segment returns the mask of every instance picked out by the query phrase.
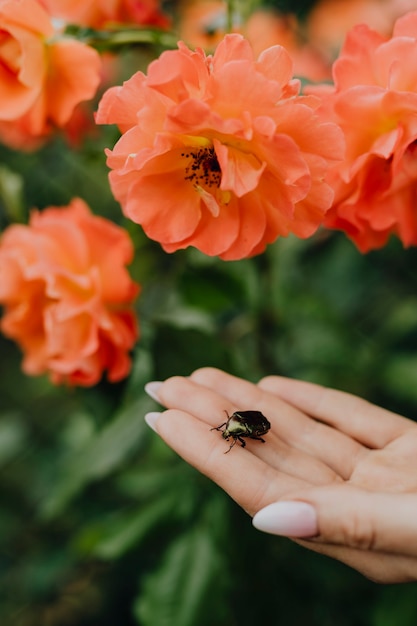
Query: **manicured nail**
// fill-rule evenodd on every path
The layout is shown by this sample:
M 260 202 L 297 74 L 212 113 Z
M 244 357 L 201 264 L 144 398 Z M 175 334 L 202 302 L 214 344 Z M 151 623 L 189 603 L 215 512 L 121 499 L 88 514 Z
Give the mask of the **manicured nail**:
M 273 534 L 291 537 L 312 537 L 318 534 L 317 514 L 315 508 L 308 503 L 295 501 L 279 501 L 269 505 L 257 512 L 253 518 L 252 522 L 255 528 L 261 531 Z
M 146 393 L 154 400 L 159 403 L 158 391 L 162 384 L 162 382 L 158 381 L 152 381 L 148 383 L 147 383 L 144 388 Z
M 161 412 L 150 412 L 146 414 L 145 413 L 144 419 L 148 426 L 157 433 L 156 424 L 160 415 L 161 415 Z

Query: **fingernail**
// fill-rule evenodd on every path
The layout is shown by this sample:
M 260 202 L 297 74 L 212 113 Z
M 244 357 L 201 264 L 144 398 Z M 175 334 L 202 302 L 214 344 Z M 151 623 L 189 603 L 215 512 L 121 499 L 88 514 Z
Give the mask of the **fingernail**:
M 290 501 L 279 501 L 269 505 L 257 512 L 253 518 L 252 522 L 255 528 L 261 531 L 273 534 L 291 537 L 312 537 L 318 534 L 317 514 L 315 508 L 311 505 L 304 502 Z
M 159 400 L 158 391 L 162 384 L 162 382 L 158 381 L 152 381 L 148 383 L 147 383 L 144 388 L 146 393 L 154 400 L 159 403 Z
M 156 424 L 160 415 L 161 415 L 161 412 L 150 412 L 144 415 L 144 417 L 145 421 L 150 428 L 157 433 Z

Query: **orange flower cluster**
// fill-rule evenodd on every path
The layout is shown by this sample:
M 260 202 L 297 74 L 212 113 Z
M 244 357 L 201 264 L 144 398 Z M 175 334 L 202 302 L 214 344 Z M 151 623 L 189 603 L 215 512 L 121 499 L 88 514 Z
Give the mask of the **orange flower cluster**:
M 293 79 L 293 61 L 283 45 L 273 45 L 256 56 L 249 41 L 238 33 L 223 36 L 212 55 L 179 42 L 178 49 L 166 51 L 149 65 L 147 73 L 137 72 L 121 86 L 109 88 L 102 98 L 95 118 L 98 124 L 117 124 L 122 135 L 112 150 L 106 150 L 111 188 L 125 215 L 142 226 L 146 234 L 169 252 L 193 246 L 206 254 L 230 261 L 262 253 L 268 244 L 291 233 L 302 238 L 311 236 L 320 225 L 344 231 L 362 252 L 383 246 L 393 233 L 407 246 L 417 244 L 417 72 L 417 11 L 397 19 L 391 36 L 360 25 L 353 29 L 333 66 L 334 85 L 320 85 L 300 91 L 300 81 Z M 126 268 L 134 254 L 127 232 L 104 219 L 92 215 L 83 201 L 76 199 L 66 208 L 51 207 L 31 217 L 30 224 L 9 226 L 0 241 L 0 303 L 4 308 L 1 330 L 20 345 L 25 355 L 22 367 L 29 374 L 49 373 L 54 383 L 97 384 L 105 371 L 112 382 L 127 376 L 130 366 L 129 354 L 139 334 L 132 306 L 140 287 L 131 280 Z M 156 0 L 111 0 L 105 3 L 94 0 L 0 0 L 0 139 L 9 145 L 26 149 L 36 146 L 56 127 L 67 126 L 78 103 L 92 99 L 100 81 L 100 58 L 92 48 L 54 32 L 51 15 L 94 28 L 130 22 L 164 27 L 168 24 Z M 259 13 L 246 31 L 263 47 L 259 32 L 268 33 L 268 41 L 282 33 L 283 22 L 270 22 L 270 30 L 265 31 L 265 14 Z M 299 67 L 324 75 L 319 65 L 309 67 L 299 55 Z M 300 56 L 301 47 L 292 29 L 290 40 Z M 375 15 L 375 0 L 369 0 L 366 9 Z
M 299 95 L 299 82 L 292 79 L 292 61 L 283 47 L 277 46 L 267 49 L 256 60 L 248 42 L 239 34 L 225 36 L 212 57 L 199 49 L 193 51 L 180 42 L 178 49 L 165 52 L 149 66 L 147 76 L 139 71 L 121 87 L 112 88 L 106 92 L 100 104 L 96 120 L 99 124 L 118 124 L 123 134 L 113 151 L 107 151 L 111 188 L 127 216 L 141 225 L 148 236 L 157 241 L 169 252 L 190 246 L 226 260 L 239 259 L 257 254 L 278 237 L 294 233 L 300 237 L 308 237 L 316 231 L 333 200 L 333 190 L 324 180 L 329 162 L 341 157 L 343 144 L 340 130 L 334 123 L 321 121 L 316 113 L 318 99 Z
M 36 0 L 0 0 L 0 138 L 3 143 L 18 149 L 30 149 L 38 146 L 54 127 L 63 127 L 69 121 L 76 106 L 82 101 L 89 100 L 94 96 L 101 79 L 101 64 L 99 55 L 96 51 L 80 42 L 66 38 L 56 38 L 50 15 Z
M 383 246 L 391 234 L 397 235 L 406 247 L 417 244 L 417 73 L 417 12 L 410 12 L 396 21 L 392 37 L 385 37 L 363 25 L 355 27 L 350 33 L 339 57 L 334 66 L 334 88 L 326 89 L 323 101 L 323 114 L 337 123 L 343 130 L 346 142 L 346 155 L 344 161 L 330 170 L 328 180 L 335 192 L 333 206 L 326 216 L 325 225 L 330 228 L 341 229 L 351 238 L 362 252 Z
M 127 375 L 131 366 L 129 354 L 138 336 L 137 325 L 132 305 L 140 289 L 131 279 L 125 267 L 133 258 L 133 247 L 125 231 L 102 217 L 93 216 L 83 201 L 76 199 L 67 207 L 53 207 L 32 214 L 29 225 L 12 225 L 4 233 L 0 243 L 0 304 L 5 308 L 0 330 L 18 343 L 24 353 L 23 370 L 31 376 L 49 372 L 52 382 L 87 386 L 97 384 L 105 370 L 110 381 L 118 381 Z

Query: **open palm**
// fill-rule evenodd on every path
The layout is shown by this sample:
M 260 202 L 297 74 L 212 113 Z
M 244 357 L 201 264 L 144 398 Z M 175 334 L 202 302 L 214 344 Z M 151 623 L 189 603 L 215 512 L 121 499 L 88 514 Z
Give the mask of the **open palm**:
M 175 377 L 149 388 L 153 396 L 169 410 L 157 417 L 156 428 L 161 437 L 188 462 L 217 483 L 252 516 L 267 505 L 280 500 L 301 500 L 312 503 L 319 511 L 319 532 L 316 537 L 295 540 L 306 547 L 343 561 L 371 578 L 383 582 L 391 582 L 417 579 L 417 491 L 417 425 L 412 421 L 375 406 L 355 396 L 307 383 L 274 376 L 265 378 L 256 385 L 211 368 L 196 370 L 189 378 Z M 237 445 L 226 455 L 229 445 L 218 433 L 209 429 L 224 422 L 225 410 L 230 414 L 237 410 L 260 410 L 271 423 L 271 430 L 265 437 L 265 443 L 249 439 L 245 448 Z M 379 520 L 366 513 L 371 497 L 378 498 L 375 512 L 388 506 L 390 515 L 396 519 L 381 521 L 388 527 L 389 536 L 378 528 Z M 412 529 L 396 532 L 396 526 L 406 523 L 402 516 L 410 519 Z

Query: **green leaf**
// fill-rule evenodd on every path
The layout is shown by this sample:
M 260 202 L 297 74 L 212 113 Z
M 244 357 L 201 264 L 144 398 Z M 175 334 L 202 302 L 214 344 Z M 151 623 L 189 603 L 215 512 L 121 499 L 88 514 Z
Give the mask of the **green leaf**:
M 0 466 L 4 465 L 12 459 L 24 446 L 27 441 L 27 435 L 26 430 L 20 418 L 14 414 L 3 415 L 0 421 Z
M 384 380 L 387 390 L 398 398 L 414 402 L 417 402 L 417 356 L 414 354 L 396 354 L 386 366 L 383 375 Z
M 174 374 L 179 375 L 189 375 L 193 370 L 203 366 L 210 366 L 228 369 L 229 351 L 224 343 L 213 339 L 213 335 L 191 329 L 185 330 L 162 326 L 158 331 L 154 341 L 155 363 L 158 379 L 164 379 Z
M 74 496 L 88 483 L 106 477 L 128 459 L 135 452 L 137 453 L 149 432 L 142 416 L 154 407 L 152 401 L 147 398 L 142 398 L 126 408 L 116 419 L 104 428 L 76 454 L 67 459 L 56 476 L 48 494 L 40 507 L 40 516 L 44 519 L 49 519 L 60 513 Z
M 71 453 L 65 460 L 61 467 L 53 477 L 53 484 L 48 485 L 48 494 L 40 505 L 39 513 L 41 518 L 48 519 L 53 517 L 62 512 L 72 498 L 88 483 L 106 477 L 129 459 L 133 453 L 137 453 L 142 445 L 146 442 L 149 431 L 144 421 L 143 416 L 154 407 L 153 401 L 145 395 L 143 388 L 145 383 L 149 380 L 151 367 L 150 357 L 146 352 L 140 351 L 134 363 L 131 379 L 127 388 L 124 403 L 114 420 L 104 426 L 96 435 L 89 438 L 84 446 L 75 453 Z M 138 389 L 140 394 L 138 398 Z
M 21 222 L 25 220 L 25 216 L 23 196 L 23 188 L 24 184 L 22 176 L 8 168 L 1 166 L 0 169 L 0 203 L 3 204 L 5 211 L 9 220 Z
M 160 495 L 162 490 L 175 488 L 180 490 L 183 495 L 186 488 L 194 488 L 196 471 L 181 460 L 165 444 L 161 442 L 161 449 L 169 454 L 163 458 L 154 447 L 150 456 L 150 465 L 146 465 L 141 463 L 136 467 L 123 472 L 115 478 L 115 483 L 119 492 L 129 498 L 134 500 L 152 498 Z M 157 438 L 155 443 L 159 443 Z M 200 489 L 199 485 L 195 488 Z M 171 460 L 175 460 L 174 464 Z
M 155 526 L 163 520 L 171 517 L 176 508 L 178 497 L 177 493 L 165 493 L 164 496 L 143 505 L 132 513 L 126 514 L 116 522 L 113 522 L 101 539 L 97 542 L 92 551 L 95 556 L 104 559 L 114 559 L 125 553 L 133 547 L 138 545 Z
M 417 319 L 416 315 L 417 305 L 417 299 L 413 296 L 395 302 L 395 306 L 392 309 L 381 322 L 381 326 L 379 330 L 380 336 L 386 340 L 393 341 L 397 341 L 403 338 L 407 339 L 411 335 L 416 332 L 417 326 Z
M 415 599 L 415 586 L 406 586 L 400 587 L 396 586 L 389 588 L 385 588 L 385 592 L 381 597 L 380 602 L 375 606 L 373 618 L 370 623 L 374 626 L 391 626 L 394 624 L 401 624 L 401 626 L 414 626 L 417 622 L 417 605 Z
M 142 592 L 134 606 L 134 612 L 140 626 L 190 626 L 201 625 L 204 612 L 203 607 L 211 601 L 211 591 L 213 583 L 221 573 L 221 559 L 212 538 L 207 529 L 197 527 L 190 532 L 181 536 L 170 545 L 159 568 L 151 573 L 145 580 Z M 214 616 L 212 611 L 210 616 L 213 621 Z

